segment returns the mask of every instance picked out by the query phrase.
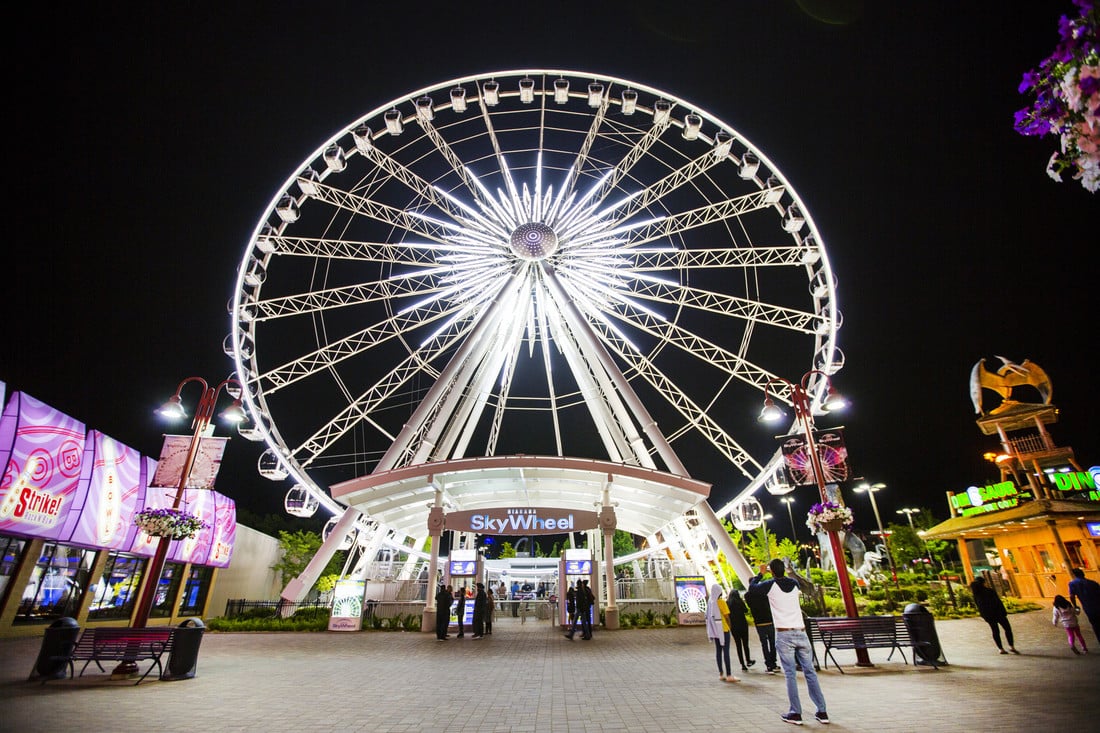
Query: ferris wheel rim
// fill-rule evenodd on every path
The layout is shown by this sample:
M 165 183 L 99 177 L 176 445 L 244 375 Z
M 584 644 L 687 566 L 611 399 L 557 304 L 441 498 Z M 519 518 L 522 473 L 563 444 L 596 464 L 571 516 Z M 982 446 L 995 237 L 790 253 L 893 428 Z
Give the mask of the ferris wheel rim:
M 670 102 L 704 118 L 719 130 L 726 131 L 758 157 L 762 168 L 777 178 L 785 191 L 805 216 L 809 237 L 813 237 L 815 248 L 821 259 L 821 269 L 827 276 L 827 295 L 819 300 L 826 304 L 825 319 L 829 326 L 827 332 L 816 334 L 813 352 L 828 365 L 832 365 L 834 353 L 839 351 L 836 345 L 838 314 L 835 280 L 823 239 L 803 200 L 779 168 L 759 147 L 736 129 L 700 106 L 652 86 L 613 76 L 582 71 L 551 69 L 515 69 L 460 77 L 428 86 L 398 97 L 357 118 L 337 131 L 304 159 L 302 164 L 286 179 L 269 202 L 251 235 L 237 276 L 231 310 L 232 355 L 237 374 L 246 374 L 251 358 L 244 356 L 241 323 L 242 294 L 245 290 L 246 262 L 256 249 L 256 243 L 266 224 L 272 220 L 281 199 L 294 188 L 304 169 L 322 158 L 324 152 L 357 126 L 378 118 L 397 105 L 412 102 L 421 97 L 456 86 L 499 78 L 506 79 L 522 75 L 555 76 L 613 84 L 647 93 Z M 289 448 L 266 404 L 267 396 L 262 390 L 255 396 L 247 389 L 242 396 L 251 414 L 264 416 L 257 427 L 272 450 Z M 301 483 L 313 483 L 306 472 L 289 465 L 289 473 Z M 321 491 L 326 510 L 335 511 L 340 505 Z M 755 484 L 768 468 L 763 468 Z

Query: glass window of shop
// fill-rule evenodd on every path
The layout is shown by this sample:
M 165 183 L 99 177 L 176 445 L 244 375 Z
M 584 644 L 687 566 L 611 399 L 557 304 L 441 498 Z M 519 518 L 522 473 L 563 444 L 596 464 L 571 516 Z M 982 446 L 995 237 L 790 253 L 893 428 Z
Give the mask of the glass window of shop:
M 16 570 L 17 565 L 26 545 L 27 541 L 19 538 L 0 536 L 0 599 L 4 599 L 10 581 Z
M 166 562 L 161 575 L 150 611 L 150 617 L 170 617 L 172 609 L 171 604 L 177 595 L 184 568 L 183 564 Z
M 21 600 L 14 623 L 21 624 L 49 621 L 68 616 L 73 617 L 78 612 L 82 594 L 88 583 L 96 552 L 49 542 L 44 544 L 29 581 L 22 593 Z
M 185 583 L 178 614 L 180 616 L 198 616 L 202 615 L 210 588 L 213 575 L 213 568 L 198 566 L 192 566 Z
M 93 587 L 93 597 L 88 615 L 88 619 L 130 619 L 138 597 L 141 578 L 148 561 L 144 558 L 112 551 L 107 558 L 102 577 Z

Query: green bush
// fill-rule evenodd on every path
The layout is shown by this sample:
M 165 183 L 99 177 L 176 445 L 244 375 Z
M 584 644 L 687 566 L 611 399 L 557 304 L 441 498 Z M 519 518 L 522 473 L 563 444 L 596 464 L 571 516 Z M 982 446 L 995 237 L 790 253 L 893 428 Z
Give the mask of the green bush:
M 305 621 L 309 621 L 323 619 L 327 622 L 330 615 L 330 609 L 327 607 L 306 607 L 298 610 L 293 614 L 292 618 Z
M 273 618 L 277 615 L 275 607 L 267 606 L 260 606 L 246 609 L 235 618 L 240 619 L 254 619 Z

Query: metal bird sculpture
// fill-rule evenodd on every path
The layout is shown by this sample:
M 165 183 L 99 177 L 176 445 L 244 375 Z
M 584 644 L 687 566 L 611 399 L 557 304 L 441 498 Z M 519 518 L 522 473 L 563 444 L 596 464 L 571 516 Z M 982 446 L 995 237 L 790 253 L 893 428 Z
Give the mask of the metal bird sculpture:
M 972 369 L 970 383 L 970 395 L 977 414 L 984 414 L 982 408 L 982 389 L 990 389 L 1002 397 L 1002 403 L 988 414 L 994 414 L 1004 411 L 1022 401 L 1011 399 L 1015 387 L 1030 386 L 1037 390 L 1043 404 L 1050 404 L 1052 393 L 1052 384 L 1046 372 L 1036 364 L 1027 359 L 1021 364 L 1017 364 L 1004 357 L 998 356 L 1003 365 L 994 373 L 986 369 L 984 358 L 980 359 Z

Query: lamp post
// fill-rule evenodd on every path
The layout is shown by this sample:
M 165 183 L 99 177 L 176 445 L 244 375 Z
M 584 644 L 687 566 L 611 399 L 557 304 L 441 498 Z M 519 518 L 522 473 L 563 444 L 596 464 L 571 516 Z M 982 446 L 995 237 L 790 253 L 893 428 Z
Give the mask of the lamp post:
M 792 506 L 794 502 L 794 499 L 790 497 L 784 497 L 779 500 L 786 505 L 790 521 L 792 532 L 792 541 L 797 544 L 798 542 L 796 527 L 793 516 Z
M 823 378 L 828 388 L 826 398 L 822 405 L 823 409 L 828 412 L 842 409 L 847 403 L 834 389 L 830 377 L 822 370 L 810 370 L 804 374 L 799 383 L 794 383 L 781 377 L 773 377 L 764 385 L 765 403 L 758 419 L 765 422 L 776 422 L 785 416 L 770 396 L 771 384 L 778 382 L 785 384 L 789 389 L 792 406 L 805 434 L 807 449 L 822 504 L 828 501 L 825 477 L 813 433 L 812 399 L 806 387 L 814 374 Z M 837 571 L 838 580 L 847 616 L 852 618 L 859 617 L 847 570 L 847 566 L 837 531 L 827 531 L 831 551 Z M 857 666 L 872 666 L 866 649 L 857 649 Z
M 211 422 L 219 394 L 224 388 L 228 393 L 231 386 L 239 391 L 243 386 L 235 379 L 226 379 L 215 387 L 210 387 L 204 379 L 190 376 L 179 383 L 173 396 L 157 411 L 165 417 L 178 418 L 187 416 L 182 406 L 181 393 L 184 386 L 192 382 L 200 384 L 203 391 L 198 403 L 192 425 L 192 434 L 187 454 L 182 467 L 172 506 L 173 510 L 179 508 L 202 438 L 212 431 Z M 163 536 L 158 539 L 156 552 L 147 570 L 147 579 L 134 616 L 132 626 L 140 629 L 147 625 L 165 562 L 171 538 Z M 241 422 L 246 418 L 240 399 L 235 397 L 233 403 L 221 415 L 226 421 Z
M 915 528 L 913 518 L 913 514 L 919 514 L 921 510 L 913 508 L 903 508 L 896 511 L 897 514 L 905 514 L 907 518 L 909 526 L 917 535 L 920 539 L 925 551 L 925 555 L 929 564 L 929 569 L 934 571 L 933 561 L 928 552 L 928 548 L 923 536 Z
M 876 492 L 886 488 L 886 485 L 882 483 L 870 484 L 866 482 L 854 488 L 854 491 L 858 493 L 867 493 L 870 498 L 880 537 L 882 538 L 886 552 L 888 561 L 891 571 L 893 581 L 897 586 L 898 582 L 897 572 L 889 545 L 889 540 L 884 530 L 875 497 Z

